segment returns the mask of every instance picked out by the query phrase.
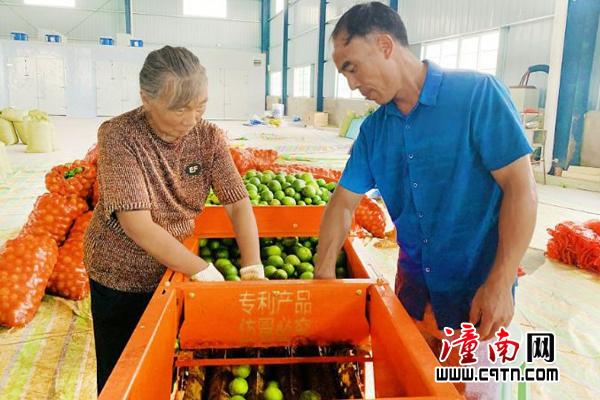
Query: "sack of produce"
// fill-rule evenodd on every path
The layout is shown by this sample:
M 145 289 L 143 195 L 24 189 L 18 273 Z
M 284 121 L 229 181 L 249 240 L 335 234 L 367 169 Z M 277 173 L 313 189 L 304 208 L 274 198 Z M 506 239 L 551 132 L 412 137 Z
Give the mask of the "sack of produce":
M 48 293 L 57 295 L 72 300 L 80 300 L 86 297 L 89 293 L 89 278 L 83 260 L 83 245 L 84 235 L 94 212 L 88 212 L 77 218 L 67 240 L 59 249 L 58 259 L 51 276 L 46 289 Z
M 385 231 L 386 223 L 384 211 L 377 203 L 376 201 L 365 196 L 364 196 L 361 201 L 355 212 L 355 222 L 360 226 L 364 228 L 371 233 L 374 237 L 381 238 L 385 237 Z
M 53 152 L 55 148 L 54 144 L 55 140 L 54 141 L 55 136 L 54 127 L 49 121 L 38 121 L 32 120 L 27 123 L 27 138 L 28 144 L 26 152 L 31 153 L 46 153 Z
M 600 272 L 600 236 L 592 228 L 596 227 L 594 221 L 588 221 L 585 226 L 569 221 L 565 221 L 556 225 L 554 229 L 547 229 L 548 233 L 551 237 L 547 244 L 546 256 L 570 265 L 596 272 Z
M 18 137 L 16 133 L 14 128 L 13 123 L 3 118 L 0 118 L 0 142 L 1 142 L 7 145 L 10 145 L 18 143 Z
M 585 222 L 584 225 L 586 228 L 590 229 L 600 236 L 600 219 L 593 219 Z
M 46 193 L 38 198 L 30 215 L 22 231 L 22 235 L 32 234 L 41 236 L 49 234 L 59 245 L 63 243 L 72 225 L 74 220 L 80 216 L 88 210 L 87 202 L 83 199 L 75 195 L 65 196 L 54 193 Z
M 93 146 L 89 148 L 83 160 L 95 166 L 97 164 L 98 156 L 98 151 L 97 144 L 94 144 Z
M 27 111 L 13 108 L 6 108 L 2 110 L 2 118 L 3 118 L 12 122 L 16 122 L 23 121 L 24 118 L 28 115 Z
M 241 175 L 245 174 L 248 170 L 255 169 L 252 155 L 244 149 L 230 147 L 230 153 L 236 167 L 238 171 Z
M 19 327 L 28 323 L 34 316 L 41 303 L 47 283 L 58 257 L 58 249 L 55 241 L 47 236 L 39 236 L 25 235 L 6 242 L 5 246 L 0 252 L 0 325 L 11 327 Z
M 36 109 L 34 109 L 29 111 L 28 115 L 32 120 L 41 121 L 49 121 L 49 118 L 47 113 L 43 111 Z
M 312 174 L 315 178 L 320 179 L 324 179 L 328 181 L 333 181 L 337 182 L 341 177 L 341 171 L 333 169 L 318 167 L 302 164 L 273 164 L 270 169 L 276 172 L 283 172 L 288 174 L 307 173 Z
M 76 195 L 82 198 L 87 198 L 92 194 L 92 190 L 96 177 L 96 167 L 84 161 L 77 160 L 71 163 L 55 166 L 46 174 L 45 181 L 46 187 L 49 192 L 64 195 Z
M 14 121 L 13 124 L 16 133 L 19 139 L 23 144 L 27 145 L 28 143 L 27 129 L 29 120 L 29 117 L 25 117 L 23 121 Z
M 277 151 L 270 149 L 264 149 L 248 148 L 245 150 L 250 153 L 253 159 L 254 167 L 260 170 L 268 168 L 275 163 L 279 155 Z
M 278 157 L 278 152 L 274 150 L 270 149 L 242 148 L 238 148 L 230 147 L 230 152 L 237 169 L 241 175 L 245 174 L 248 170 L 254 169 L 261 170 L 270 168 L 275 162 Z

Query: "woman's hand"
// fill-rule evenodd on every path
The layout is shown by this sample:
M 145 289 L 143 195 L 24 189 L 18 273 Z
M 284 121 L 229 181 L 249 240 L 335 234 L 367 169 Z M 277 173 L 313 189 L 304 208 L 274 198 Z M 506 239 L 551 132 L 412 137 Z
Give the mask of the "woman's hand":
M 190 279 L 193 281 L 223 281 L 225 280 L 222 275 L 215 267 L 212 263 L 209 263 L 207 267 L 204 269 L 191 276 Z

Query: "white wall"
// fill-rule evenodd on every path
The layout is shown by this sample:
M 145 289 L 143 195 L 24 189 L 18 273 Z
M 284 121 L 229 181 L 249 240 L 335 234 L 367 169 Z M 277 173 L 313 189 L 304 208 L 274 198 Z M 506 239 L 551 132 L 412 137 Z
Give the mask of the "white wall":
M 528 67 L 535 64 L 549 64 L 555 0 L 462 0 L 450 1 L 436 0 L 407 0 L 399 2 L 399 13 L 406 25 L 411 49 L 420 57 L 420 46 L 424 42 L 456 36 L 502 28 L 501 43 L 501 51 L 498 62 L 497 75 L 508 86 L 517 85 Z M 540 106 L 544 105 L 547 76 L 543 73 L 537 73 L 531 76 L 529 84 L 540 88 Z
M 281 71 L 282 67 L 283 37 L 283 12 L 274 15 L 274 7 L 272 10 L 270 23 L 270 41 L 269 45 L 270 51 L 270 71 Z M 275 1 L 271 1 L 272 8 L 274 6 Z
M 313 80 L 313 94 L 317 91 L 318 34 L 320 0 L 289 0 L 290 5 L 288 13 L 289 32 L 288 53 L 288 95 L 293 96 L 293 68 L 297 66 L 314 65 Z M 337 76 L 337 71 L 331 59 L 331 47 L 329 38 L 337 20 L 343 13 L 356 4 L 366 2 L 366 0 L 328 0 L 326 18 L 325 55 L 324 94 L 326 98 L 335 96 L 335 83 Z M 275 1 L 271 0 L 270 40 L 270 71 L 281 71 L 282 65 L 283 12 L 275 15 Z M 382 0 L 387 4 L 387 0 Z
M 529 66 L 537 64 L 549 64 L 550 60 L 551 39 L 553 23 L 553 18 L 512 26 L 506 28 L 506 37 L 504 59 L 499 60 L 499 77 L 507 86 L 518 85 L 521 78 Z M 531 75 L 529 80 L 529 84 L 537 87 L 540 91 L 540 106 L 544 107 L 548 76 L 547 74 L 538 72 Z
M 165 43 L 188 46 L 207 47 L 260 51 L 260 34 L 261 4 L 260 0 L 227 0 L 227 19 L 193 17 L 183 16 L 183 0 L 133 0 L 132 5 L 133 18 L 132 23 L 132 29 L 134 36 L 142 38 L 147 42 L 160 44 Z
M 407 27 L 409 40 L 411 43 L 415 43 L 459 34 L 476 32 L 511 24 L 517 22 L 539 17 L 551 15 L 554 13 L 554 0 L 455 0 L 451 1 L 441 0 L 401 0 L 399 4 L 399 13 Z
M 71 41 L 90 41 L 97 42 L 100 36 L 115 36 L 117 32 L 125 32 L 124 0 L 77 0 L 75 8 L 44 7 L 24 5 L 23 0 L 3 0 L 0 4 L 0 38 L 8 38 L 11 31 L 20 31 L 27 32 L 32 39 L 38 36 L 38 30 L 46 29 L 56 31 L 64 35 Z
M 65 86 L 66 114 L 70 116 L 83 117 L 95 116 L 97 110 L 96 61 L 115 61 L 130 68 L 130 72 L 127 83 L 133 83 L 133 88 L 130 92 L 137 92 L 137 75 L 148 52 L 157 47 L 131 48 L 82 44 L 53 44 L 34 42 L 19 42 L 0 39 L 0 60 L 2 64 L 0 71 L 0 107 L 16 105 L 9 95 L 9 86 L 8 68 L 13 68 L 9 62 L 16 57 L 28 57 L 34 59 L 41 57 L 63 59 L 65 72 Z M 245 51 L 223 50 L 188 47 L 195 53 L 206 68 L 209 80 L 209 102 L 206 117 L 216 119 L 244 119 L 264 109 L 264 55 Z M 122 93 L 114 93 L 115 101 L 119 101 Z M 39 106 L 33 102 L 27 108 L 35 108 Z M 255 60 L 260 60 L 260 65 L 255 65 Z
M 260 0 L 228 0 L 227 19 L 191 17 L 183 15 L 183 0 L 132 0 L 132 35 L 143 40 L 148 44 L 167 44 L 203 47 L 215 47 L 253 51 L 260 51 L 260 16 L 261 4 Z M 29 33 L 30 37 L 36 37 L 39 29 L 48 29 L 60 32 L 70 41 L 97 42 L 100 36 L 113 36 L 125 30 L 124 0 L 76 0 L 76 8 L 37 7 L 24 5 L 22 0 L 3 0 L 0 4 L 0 38 L 8 38 L 11 31 L 23 31 Z
M 498 74 L 507 86 L 516 85 L 529 66 L 549 63 L 554 7 L 555 0 L 457 0 L 453 1 L 439 0 L 400 0 L 399 5 L 399 12 L 407 27 L 411 51 L 419 57 L 423 42 L 494 29 L 503 29 L 501 48 L 505 51 L 499 55 Z M 289 19 L 288 84 L 288 95 L 292 97 L 293 79 L 293 67 L 317 63 L 318 49 L 318 22 L 319 2 L 315 0 L 290 1 Z M 334 99 L 337 73 L 331 58 L 332 47 L 329 38 L 337 20 L 348 9 L 363 0 L 330 0 L 327 9 L 326 41 L 325 52 L 324 97 Z M 282 49 L 283 13 L 272 17 L 270 28 L 270 69 L 280 71 L 282 66 Z M 547 76 L 541 72 L 531 75 L 529 83 L 540 88 L 542 106 L 545 95 Z M 274 12 L 274 1 L 272 1 L 272 16 Z M 314 89 L 316 94 L 316 71 Z
M 113 61 L 128 71 L 122 85 L 128 87 L 128 92 L 137 92 L 137 75 L 148 52 L 165 44 L 185 46 L 196 53 L 207 69 L 210 88 L 207 118 L 245 118 L 264 109 L 264 56 L 260 54 L 261 32 L 261 0 L 228 0 L 227 19 L 183 16 L 183 0 L 132 0 L 132 36 L 144 40 L 144 49 L 98 46 L 99 36 L 116 36 L 125 31 L 124 0 L 76 0 L 76 8 L 37 7 L 24 5 L 22 0 L 1 0 L 0 5 L 0 39 L 9 39 L 11 31 L 23 31 L 29 34 L 30 42 L 0 41 L 0 106 L 9 106 L 16 100 L 10 98 L 8 88 L 9 76 L 7 63 L 17 57 L 26 57 L 35 61 L 37 56 L 63 60 L 65 79 L 64 96 L 67 116 L 95 116 L 97 111 L 96 62 Z M 44 31 L 54 31 L 62 34 L 66 40 L 60 45 L 43 43 Z M 114 92 L 116 103 L 124 96 L 118 84 L 103 88 Z M 234 96 L 234 85 L 241 88 Z M 36 106 L 33 95 L 30 108 Z M 133 102 L 124 101 L 124 108 Z
M 312 89 L 313 97 L 316 93 L 316 81 L 317 74 L 316 67 L 318 60 L 319 18 L 320 4 L 320 0 L 302 0 L 291 4 L 289 11 L 289 21 L 290 25 L 289 36 L 288 61 L 289 70 L 288 75 L 288 92 L 290 96 L 294 95 L 293 91 L 294 85 L 294 68 L 308 65 L 312 66 Z M 295 114 L 303 116 L 304 112 L 301 110 Z M 287 108 L 292 111 L 292 106 Z

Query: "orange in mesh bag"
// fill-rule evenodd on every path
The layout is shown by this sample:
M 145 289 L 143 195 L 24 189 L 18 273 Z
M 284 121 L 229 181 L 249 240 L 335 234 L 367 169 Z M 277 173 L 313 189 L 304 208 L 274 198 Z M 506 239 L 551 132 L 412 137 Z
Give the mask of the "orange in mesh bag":
M 6 242 L 4 249 L 0 253 L 0 325 L 12 327 L 18 327 L 27 324 L 34 316 L 41 303 L 46 285 L 56 263 L 58 255 L 58 249 L 55 241 L 47 236 L 39 236 L 25 235 Z
M 84 158 L 84 161 L 94 166 L 98 165 L 97 164 L 98 156 L 98 151 L 97 144 L 94 144 L 93 146 L 89 148 Z
M 46 193 L 38 198 L 30 215 L 22 231 L 21 235 L 25 235 L 29 234 L 41 236 L 48 234 L 60 245 L 64 241 L 74 220 L 88 210 L 87 202 L 82 198 L 75 196 L 64 196 L 54 193 Z
M 89 283 L 88 276 L 83 261 L 83 241 L 84 235 L 94 212 L 88 212 L 77 219 L 70 232 L 68 238 L 62 247 L 59 248 L 58 260 L 55 266 L 45 291 L 72 300 L 80 300 L 86 297 L 89 293 Z
M 250 153 L 243 149 L 230 147 L 229 150 L 237 170 L 242 175 L 246 173 L 247 171 L 255 168 L 252 156 Z
M 333 181 L 337 182 L 341 177 L 341 171 L 337 170 L 320 167 L 316 167 L 302 164 L 275 164 L 270 166 L 270 169 L 276 172 L 284 172 L 288 174 L 293 174 L 307 172 L 312 174 L 316 178 L 320 178 L 324 179 L 328 181 Z
M 45 181 L 46 187 L 49 192 L 65 195 L 76 195 L 83 198 L 87 198 L 91 194 L 93 185 L 96 180 L 96 167 L 84 161 L 77 160 L 72 163 L 60 165 L 53 167 L 50 172 L 46 174 Z
M 246 150 L 252 155 L 255 168 L 259 170 L 269 168 L 275 162 L 278 157 L 278 152 L 274 150 L 270 149 L 265 149 L 247 148 Z
M 364 196 L 358 206 L 355 212 L 355 222 L 360 226 L 364 228 L 377 238 L 383 238 L 385 234 L 386 221 L 384 212 L 374 200 Z
M 600 236 L 600 220 L 598 219 L 593 219 L 585 222 L 584 225 L 586 228 L 590 229 Z
M 260 170 L 267 169 L 274 164 L 278 156 L 278 152 L 274 150 L 270 149 L 242 148 L 238 148 L 230 147 L 229 150 L 238 171 L 242 175 L 248 171 L 254 169 Z

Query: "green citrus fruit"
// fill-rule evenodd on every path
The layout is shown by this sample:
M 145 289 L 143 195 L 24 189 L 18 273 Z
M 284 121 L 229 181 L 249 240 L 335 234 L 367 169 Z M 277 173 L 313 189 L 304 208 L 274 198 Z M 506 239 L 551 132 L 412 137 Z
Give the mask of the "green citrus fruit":
M 310 272 L 314 272 L 314 266 L 311 264 L 307 262 L 303 262 L 296 268 L 299 273 Z
M 282 201 L 282 204 L 287 206 L 291 206 L 296 205 L 296 200 L 292 197 L 284 197 Z
M 278 269 L 274 274 L 272 279 L 284 280 L 288 278 L 288 276 L 286 271 L 282 269 Z
M 249 387 L 247 382 L 244 378 L 238 377 L 237 377 L 230 382 L 229 387 L 229 391 L 231 395 L 245 395 L 248 391 Z
M 300 265 L 301 262 L 299 258 L 295 255 L 287 255 L 289 256 L 285 257 L 284 262 L 290 264 L 295 267 L 295 266 Z
M 277 255 L 272 255 L 274 256 L 269 256 L 267 260 L 266 265 L 270 265 L 280 268 L 278 267 L 282 267 L 284 263 L 284 261 L 281 256 Z
M 244 379 L 248 377 L 250 375 L 251 369 L 249 365 L 240 365 L 238 366 L 234 366 L 232 369 L 233 375 L 237 377 L 244 378 Z
M 309 248 L 303 247 L 298 247 L 296 250 L 296 254 L 298 257 L 302 262 L 306 262 L 311 261 L 312 257 L 312 252 Z
M 280 247 L 276 245 L 272 245 L 272 246 L 267 247 L 264 249 L 267 257 L 272 256 L 280 256 L 282 251 Z
M 264 269 L 265 277 L 269 279 L 274 275 L 277 270 L 277 268 L 273 266 L 265 266 Z

